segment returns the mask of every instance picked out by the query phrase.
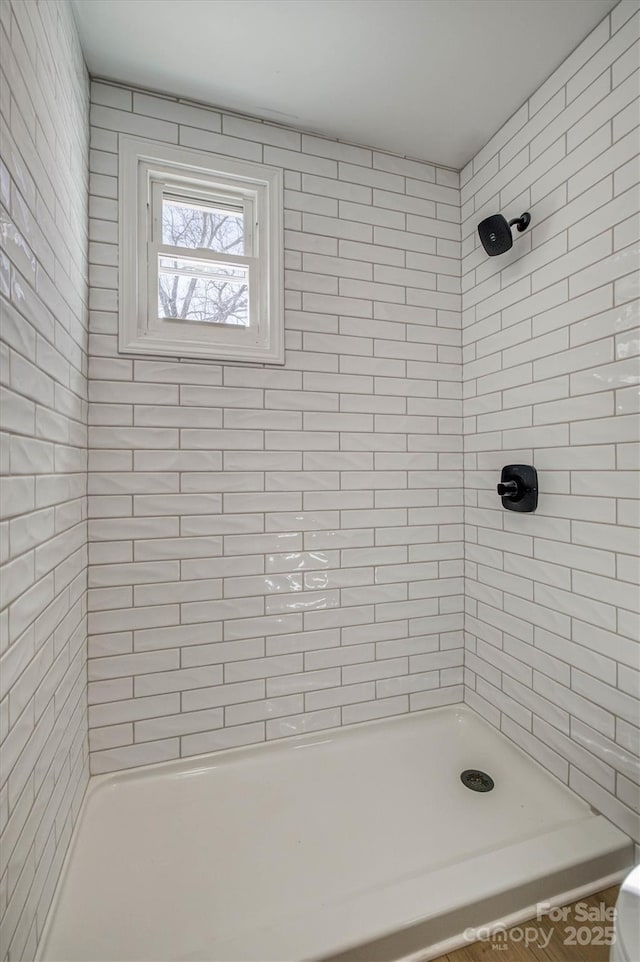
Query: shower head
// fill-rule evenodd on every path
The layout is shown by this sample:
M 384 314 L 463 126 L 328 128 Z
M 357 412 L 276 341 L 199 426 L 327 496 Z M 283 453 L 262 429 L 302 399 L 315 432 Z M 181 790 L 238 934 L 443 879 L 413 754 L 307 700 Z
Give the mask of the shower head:
M 525 213 L 519 218 L 515 218 L 508 222 L 502 214 L 493 215 L 483 220 L 478 226 L 479 235 L 484 249 L 491 257 L 504 253 L 512 247 L 513 243 L 511 228 L 515 224 L 519 232 L 526 230 L 530 223 L 531 217 L 529 213 Z

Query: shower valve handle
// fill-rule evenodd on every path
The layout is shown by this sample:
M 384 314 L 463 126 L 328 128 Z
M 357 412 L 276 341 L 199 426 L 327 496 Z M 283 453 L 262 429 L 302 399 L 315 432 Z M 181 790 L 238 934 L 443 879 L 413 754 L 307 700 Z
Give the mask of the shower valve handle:
M 502 502 L 502 507 L 510 511 L 521 512 L 532 512 L 536 510 L 538 498 L 538 482 L 536 470 L 533 466 L 515 464 L 503 466 L 500 481 L 497 485 L 497 490 Z
M 516 480 L 512 480 L 498 483 L 497 492 L 501 497 L 514 498 L 519 494 L 519 486 Z

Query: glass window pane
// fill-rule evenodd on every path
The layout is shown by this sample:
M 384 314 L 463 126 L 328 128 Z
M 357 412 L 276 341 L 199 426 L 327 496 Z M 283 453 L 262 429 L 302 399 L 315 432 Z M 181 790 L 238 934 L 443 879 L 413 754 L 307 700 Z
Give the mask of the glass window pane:
M 160 270 L 158 289 L 158 317 L 165 319 L 181 320 L 187 322 L 200 322 L 245 327 L 249 327 L 249 309 L 248 284 L 234 279 L 229 280 L 193 274 L 172 272 L 171 270 Z
M 205 276 L 212 279 L 235 279 L 246 282 L 248 277 L 248 268 L 244 265 L 237 265 L 226 263 L 219 263 L 193 258 L 184 258 L 167 255 L 159 255 L 159 270 L 199 277 Z
M 223 253 L 241 255 L 245 255 L 244 215 L 242 210 L 211 205 L 175 200 L 164 197 L 162 205 L 162 244 L 193 249 L 204 249 Z

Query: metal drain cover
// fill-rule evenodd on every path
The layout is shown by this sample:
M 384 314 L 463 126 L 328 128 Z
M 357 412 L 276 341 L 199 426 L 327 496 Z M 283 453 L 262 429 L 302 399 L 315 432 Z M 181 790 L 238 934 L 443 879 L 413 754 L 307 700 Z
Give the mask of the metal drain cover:
M 461 773 L 460 777 L 463 784 L 472 791 L 484 793 L 491 791 L 494 787 L 494 781 L 488 774 L 479 770 L 466 770 Z

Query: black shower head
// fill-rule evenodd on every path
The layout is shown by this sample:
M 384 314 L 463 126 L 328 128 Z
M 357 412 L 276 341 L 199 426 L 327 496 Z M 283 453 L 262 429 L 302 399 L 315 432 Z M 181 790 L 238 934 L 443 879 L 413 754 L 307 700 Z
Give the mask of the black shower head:
M 519 232 L 523 231 L 529 226 L 531 218 L 529 213 L 524 213 L 520 218 L 516 218 L 508 222 L 501 214 L 492 215 L 481 222 L 478 226 L 479 235 L 484 249 L 491 257 L 504 253 L 512 247 L 513 241 L 511 227 L 516 224 Z

